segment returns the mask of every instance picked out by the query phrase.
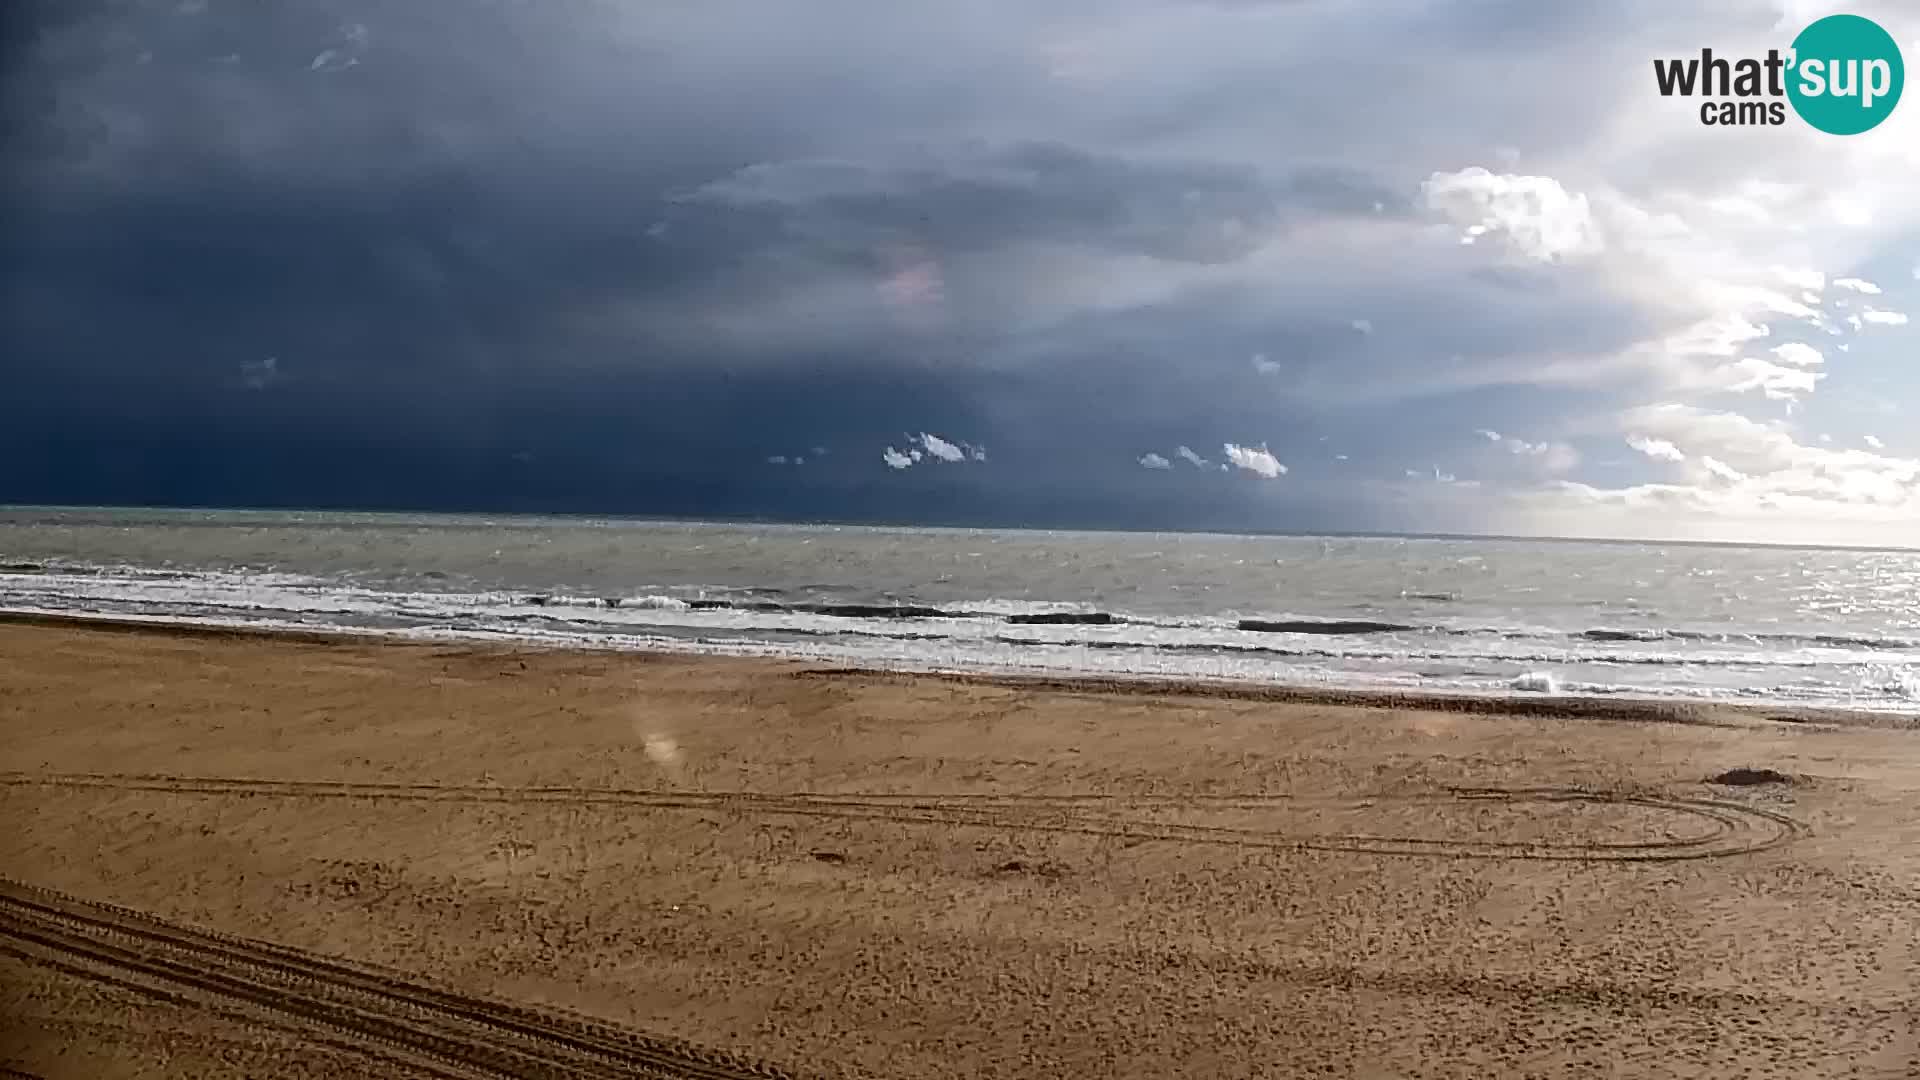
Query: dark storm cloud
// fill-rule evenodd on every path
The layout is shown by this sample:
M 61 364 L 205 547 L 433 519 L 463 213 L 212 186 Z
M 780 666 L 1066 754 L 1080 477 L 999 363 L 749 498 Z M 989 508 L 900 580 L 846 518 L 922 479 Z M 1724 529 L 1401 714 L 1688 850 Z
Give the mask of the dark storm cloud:
M 1233 24 L 1254 6 L 1163 3 L 930 5 L 331 0 L 271 4 L 128 0 L 18 6 L 9 14 L 4 215 L 11 241 L 0 267 L 8 388 L 36 406 L 0 436 L 0 499 L 370 504 L 895 517 L 970 513 L 1005 520 L 1378 526 L 1391 516 L 1312 463 L 1338 443 L 1355 463 L 1424 459 L 1539 402 L 1456 396 L 1512 383 L 1540 349 L 1615 349 L 1658 321 L 1599 282 L 1461 261 L 1451 238 L 1418 234 L 1418 180 L 1528 133 L 1545 146 L 1572 120 L 1523 105 L 1482 79 L 1447 121 L 1433 82 L 1506 49 L 1546 78 L 1552 41 L 1613 26 L 1614 14 L 1513 3 L 1469 5 L 1462 19 L 1411 24 L 1435 62 L 1416 66 L 1334 4 L 1268 5 L 1286 24 Z M 1168 474 L 1141 488 L 1137 456 L 1187 443 L 1216 460 L 1225 441 L 1268 446 L 1295 471 L 1251 503 L 1241 476 Z M 879 451 L 921 430 L 988 446 L 990 461 L 890 471 Z M 817 445 L 832 451 L 798 469 L 766 462 Z M 1405 401 L 1450 395 L 1456 412 L 1402 411 Z M 1609 407 L 1613 389 L 1584 389 L 1579 410 Z

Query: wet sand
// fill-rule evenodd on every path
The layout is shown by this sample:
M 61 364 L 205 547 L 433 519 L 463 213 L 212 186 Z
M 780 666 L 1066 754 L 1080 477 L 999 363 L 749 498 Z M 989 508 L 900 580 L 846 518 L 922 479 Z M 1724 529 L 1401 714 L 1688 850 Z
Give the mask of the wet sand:
M 0 624 L 0 867 L 15 882 L 383 970 L 466 994 L 570 1012 L 819 1076 L 1911 1077 L 1920 1065 L 1920 734 L 1901 718 L 1508 699 L 1506 703 L 847 672 L 780 662 Z M 0 1068 L 45 1077 L 428 1076 L 370 1041 L 228 1009 L 200 991 L 157 1001 L 150 986 L 53 966 L 40 946 L 0 952 Z M 1792 782 L 1730 787 L 1707 779 L 1739 766 L 1777 770 Z

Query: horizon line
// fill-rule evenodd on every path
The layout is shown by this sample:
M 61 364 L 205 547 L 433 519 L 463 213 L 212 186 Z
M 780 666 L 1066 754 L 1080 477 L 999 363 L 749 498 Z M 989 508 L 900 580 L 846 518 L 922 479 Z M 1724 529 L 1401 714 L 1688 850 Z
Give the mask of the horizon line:
M 0 513 L 27 511 L 132 511 L 188 513 L 321 514 L 404 517 L 557 519 L 579 521 L 614 521 L 698 525 L 782 525 L 787 526 L 884 529 L 927 529 L 1058 533 L 1075 532 L 1123 535 L 1165 535 L 1305 539 L 1355 539 L 1563 543 L 1568 544 L 1675 546 L 1868 553 L 1920 554 L 1920 545 L 1815 543 L 1754 540 L 1730 540 L 1528 534 L 1325 529 L 1315 530 L 1249 528 L 1241 531 L 1213 529 L 1161 529 L 1096 526 L 965 525 L 925 521 L 863 520 L 778 516 L 716 515 L 709 517 L 568 511 L 379 509 L 366 508 L 148 504 L 0 504 Z

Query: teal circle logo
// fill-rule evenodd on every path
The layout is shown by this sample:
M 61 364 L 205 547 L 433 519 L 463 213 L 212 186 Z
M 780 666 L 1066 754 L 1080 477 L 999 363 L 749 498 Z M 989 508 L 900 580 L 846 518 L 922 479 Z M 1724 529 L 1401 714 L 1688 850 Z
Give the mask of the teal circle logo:
M 1825 133 L 1853 136 L 1873 129 L 1888 117 L 1899 101 L 1904 85 L 1904 63 L 1895 39 L 1877 23 L 1857 15 L 1835 15 L 1818 20 L 1802 31 L 1792 44 L 1788 95 L 1794 109 L 1806 122 Z

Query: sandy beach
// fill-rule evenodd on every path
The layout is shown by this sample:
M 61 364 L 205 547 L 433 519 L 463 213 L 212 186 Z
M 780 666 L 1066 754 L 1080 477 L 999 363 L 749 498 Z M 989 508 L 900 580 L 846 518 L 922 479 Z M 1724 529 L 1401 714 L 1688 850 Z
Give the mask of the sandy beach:
M 1920 1068 L 1920 731 L 1899 717 L 1507 699 L 1498 703 L 854 672 L 786 662 L 10 623 L 0 626 L 0 728 L 5 734 L 0 1053 L 6 1076 L 71 1077 L 645 1075 L 633 1054 L 655 1054 L 654 1074 L 905 1077 L 1914 1077 Z M 459 1046 L 518 1039 L 491 1058 Z

